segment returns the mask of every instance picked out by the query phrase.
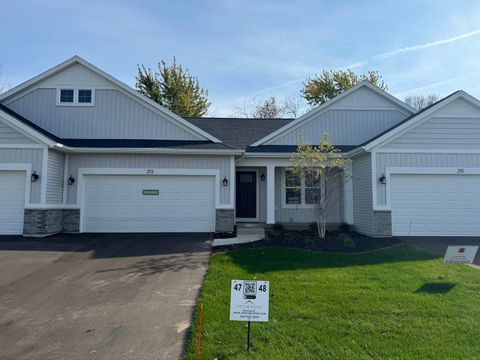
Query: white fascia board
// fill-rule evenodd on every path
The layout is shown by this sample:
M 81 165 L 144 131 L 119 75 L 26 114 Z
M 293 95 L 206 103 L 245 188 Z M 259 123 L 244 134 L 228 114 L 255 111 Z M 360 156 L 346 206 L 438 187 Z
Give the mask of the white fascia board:
M 33 140 L 41 143 L 50 147 L 55 146 L 56 142 L 37 131 L 5 112 L 0 109 L 0 120 L 2 120 L 10 126 L 24 135 Z
M 461 98 L 480 110 L 480 101 L 472 96 L 463 91 L 457 91 L 457 92 L 449 96 L 431 108 L 414 117 L 408 121 L 395 128 L 364 146 L 365 150 L 370 151 L 379 147 L 387 144 L 417 126 L 424 120 L 428 120 L 429 117 L 438 110 L 446 106 L 456 100 Z
M 153 108 L 157 112 L 166 115 L 167 119 L 181 126 L 184 130 L 188 131 L 194 135 L 210 140 L 217 143 L 221 143 L 220 140 L 199 128 L 167 109 L 143 95 L 126 84 L 117 79 L 80 57 L 76 55 L 71 58 L 38 75 L 31 79 L 0 95 L 0 102 L 17 94 L 22 91 L 40 82 L 45 79 L 54 75 L 66 68 L 76 63 L 78 63 L 84 66 L 98 75 L 103 77 L 117 86 L 125 92 L 132 98 L 136 100 L 140 100 L 145 104 L 149 105 L 149 108 Z
M 217 155 L 243 155 L 243 150 L 227 149 L 177 149 L 155 148 L 100 148 L 78 147 L 71 147 L 65 146 L 57 143 L 55 145 L 57 149 L 72 153 L 140 153 L 144 153 L 173 154 L 191 154 L 206 155 L 210 154 Z
M 330 106 L 352 93 L 363 87 L 365 87 L 371 90 L 402 108 L 409 114 L 413 114 L 416 110 L 385 91 L 373 85 L 369 82 L 365 80 L 338 95 L 334 98 L 315 108 L 291 122 L 254 143 L 250 146 L 257 146 L 265 143 L 270 140 L 272 140 L 281 134 L 285 134 L 289 130 L 295 127 L 297 127 L 310 120 L 313 116 L 317 116 L 327 111 Z

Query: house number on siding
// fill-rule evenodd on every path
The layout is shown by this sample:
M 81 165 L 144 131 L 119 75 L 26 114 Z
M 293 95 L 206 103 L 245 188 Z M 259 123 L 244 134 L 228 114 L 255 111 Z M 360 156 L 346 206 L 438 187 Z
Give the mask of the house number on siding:
M 464 174 L 465 172 L 463 168 L 458 168 L 457 170 L 457 174 Z
M 146 172 L 146 174 L 154 174 L 154 170 L 152 169 L 147 169 Z

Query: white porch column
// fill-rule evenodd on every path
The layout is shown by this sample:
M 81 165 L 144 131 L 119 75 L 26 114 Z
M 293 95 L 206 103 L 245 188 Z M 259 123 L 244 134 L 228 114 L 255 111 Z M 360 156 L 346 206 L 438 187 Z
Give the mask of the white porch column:
M 267 194 L 266 198 L 267 202 L 267 224 L 275 224 L 275 166 L 271 165 L 267 165 L 266 169 L 267 169 L 266 175 L 267 183 Z
M 345 166 L 343 179 L 344 183 L 343 189 L 344 193 L 344 221 L 349 224 L 353 225 L 354 221 L 353 206 L 353 176 L 352 178 L 353 171 L 353 167 L 351 162 Z

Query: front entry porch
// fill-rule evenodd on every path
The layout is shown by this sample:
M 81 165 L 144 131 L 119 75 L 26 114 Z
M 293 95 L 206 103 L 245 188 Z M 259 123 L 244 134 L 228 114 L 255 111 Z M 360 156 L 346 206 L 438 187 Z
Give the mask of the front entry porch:
M 235 192 L 236 196 L 235 203 L 236 219 L 236 225 L 250 223 L 269 225 L 278 222 L 288 226 L 296 226 L 307 225 L 315 220 L 313 205 L 308 203 L 308 192 L 303 183 L 295 184 L 299 189 L 293 189 L 286 176 L 289 163 L 287 159 L 264 159 L 265 166 L 252 166 L 260 163 L 261 159 L 249 159 L 240 160 L 237 164 L 236 171 Z M 353 224 L 353 187 L 348 174 L 341 173 L 327 185 L 327 190 L 329 206 L 328 224 L 335 225 L 345 222 Z

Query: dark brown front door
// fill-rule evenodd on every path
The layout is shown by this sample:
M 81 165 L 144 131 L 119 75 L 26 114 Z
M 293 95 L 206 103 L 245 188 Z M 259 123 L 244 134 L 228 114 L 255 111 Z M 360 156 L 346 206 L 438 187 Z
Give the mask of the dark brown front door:
M 238 171 L 236 174 L 236 218 L 249 218 L 253 219 L 257 217 L 256 210 L 256 171 Z

